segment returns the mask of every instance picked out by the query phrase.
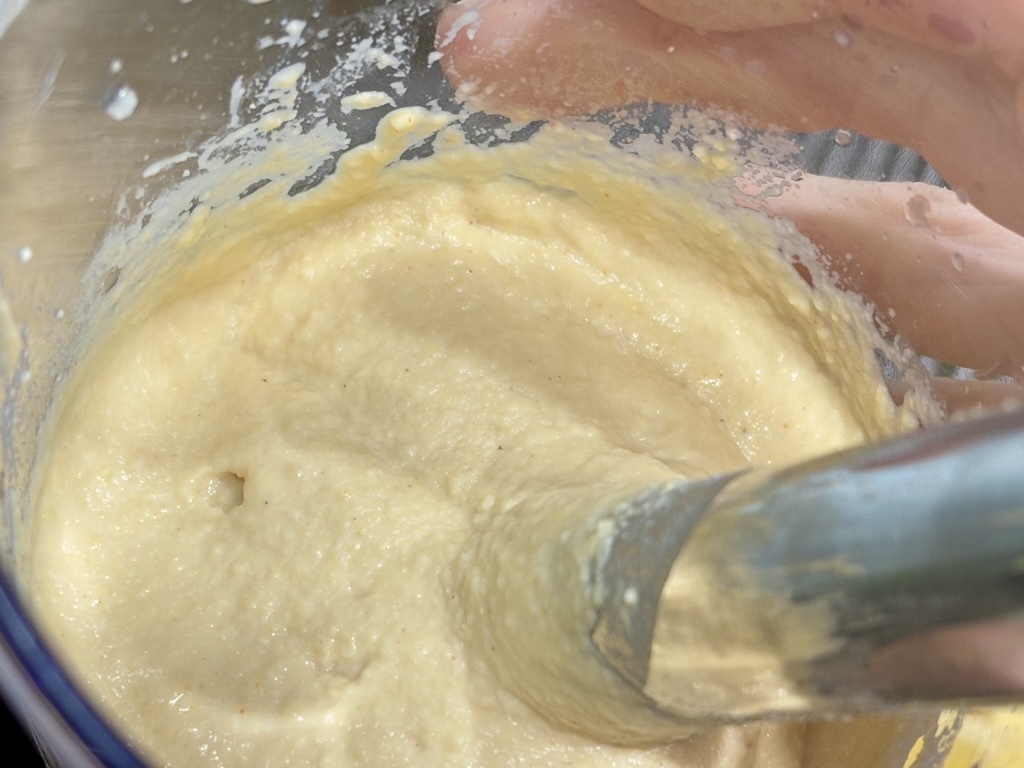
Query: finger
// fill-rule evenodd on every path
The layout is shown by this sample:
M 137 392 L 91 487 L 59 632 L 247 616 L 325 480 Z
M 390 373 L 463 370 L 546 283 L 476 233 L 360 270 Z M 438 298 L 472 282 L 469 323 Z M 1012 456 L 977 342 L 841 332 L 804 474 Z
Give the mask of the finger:
M 635 0 L 650 11 L 682 25 L 710 31 L 744 31 L 790 25 L 800 25 L 844 17 L 856 25 L 865 25 L 938 50 L 968 56 L 990 54 L 997 65 L 1016 78 L 1023 72 L 1019 65 L 1024 48 L 1024 6 L 1017 0 L 983 0 L 972 2 L 958 0 L 779 0 L 769 3 L 740 2 L 736 0 Z
M 966 3 L 959 0 L 780 0 L 770 3 L 704 0 L 636 0 L 639 4 L 658 15 L 692 28 L 713 31 L 746 31 L 789 25 L 801 25 L 842 19 L 842 23 L 833 27 L 838 41 L 854 41 L 845 27 L 861 28 L 867 26 L 898 38 L 959 57 L 973 57 L 989 63 L 1017 84 L 1013 106 L 1018 130 L 1024 129 L 1024 4 L 1017 0 L 988 0 Z
M 1019 81 L 1024 73 L 1022 58 L 1024 51 L 1024 6 L 1017 0 L 975 0 L 971 3 L 960 0 L 906 0 L 902 2 L 875 2 L 871 0 L 837 0 L 843 13 L 869 26 L 934 49 L 964 56 L 986 56 L 1004 73 Z
M 692 28 L 713 31 L 733 32 L 809 23 L 839 16 L 843 12 L 837 0 L 778 0 L 774 2 L 756 2 L 729 0 L 635 0 L 652 12 L 667 19 Z
M 533 108 L 548 113 L 581 113 L 648 98 L 665 102 L 718 106 L 758 122 L 796 130 L 820 130 L 841 126 L 911 147 L 926 157 L 951 184 L 967 192 L 976 205 L 1008 227 L 1024 232 L 1024 210 L 1019 191 L 1024 171 L 1024 141 L 1016 117 L 1016 83 L 981 59 L 952 56 L 866 28 L 860 30 L 831 21 L 738 33 L 703 33 L 666 23 L 660 16 L 622 0 L 514 0 L 476 5 L 473 25 L 457 30 L 463 7 L 455 6 L 443 17 L 439 31 L 448 75 L 457 83 L 478 83 L 483 104 L 505 112 Z
M 753 201 L 771 214 L 788 219 L 819 246 L 841 285 L 860 294 L 875 306 L 881 320 L 923 355 L 978 371 L 982 375 L 1010 375 L 1024 382 L 1024 237 L 998 225 L 950 192 L 930 185 L 877 182 L 859 182 L 808 175 L 781 195 Z
M 1015 84 L 1016 92 L 1012 105 L 1018 131 L 1024 130 L 1024 4 L 1017 0 L 989 0 L 970 2 L 959 0 L 906 0 L 899 2 L 875 2 L 871 0 L 836 0 L 848 20 L 854 20 L 897 37 L 960 57 L 972 57 L 980 63 L 990 62 L 995 69 L 1008 77 Z

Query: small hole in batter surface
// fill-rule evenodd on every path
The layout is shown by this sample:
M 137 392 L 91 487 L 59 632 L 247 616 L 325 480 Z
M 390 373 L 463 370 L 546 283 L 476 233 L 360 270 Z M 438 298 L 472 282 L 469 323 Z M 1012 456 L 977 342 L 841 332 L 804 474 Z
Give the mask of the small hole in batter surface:
M 213 476 L 209 479 L 206 491 L 206 495 L 210 504 L 226 512 L 239 507 L 244 499 L 244 478 L 232 472 L 223 472 Z

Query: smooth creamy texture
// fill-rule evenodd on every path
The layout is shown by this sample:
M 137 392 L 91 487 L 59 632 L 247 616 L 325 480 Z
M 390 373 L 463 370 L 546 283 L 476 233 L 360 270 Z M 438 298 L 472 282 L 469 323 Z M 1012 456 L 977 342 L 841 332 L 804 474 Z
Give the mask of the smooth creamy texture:
M 455 133 L 442 134 L 434 158 L 390 165 L 424 116 L 400 111 L 385 121 L 377 144 L 347 153 L 337 174 L 313 191 L 289 199 L 272 183 L 234 206 L 200 216 L 147 258 L 178 266 L 123 307 L 76 375 L 56 418 L 39 487 L 32 569 L 36 607 L 57 644 L 119 724 L 146 753 L 175 764 L 449 765 L 779 767 L 876 765 L 905 725 L 896 720 L 835 725 L 761 725 L 713 730 L 668 746 L 647 749 L 604 746 L 576 728 L 628 742 L 662 736 L 659 718 L 625 720 L 614 701 L 615 682 L 579 669 L 582 635 L 552 646 L 564 615 L 532 600 L 539 559 L 590 512 L 580 502 L 681 474 L 695 479 L 745 465 L 783 463 L 908 428 L 917 418 L 892 407 L 874 360 L 876 337 L 862 308 L 823 286 L 811 290 L 782 254 L 789 248 L 766 218 L 716 203 L 699 167 L 666 155 L 653 162 L 610 149 L 601 136 L 552 128 L 530 142 L 483 150 L 460 146 Z

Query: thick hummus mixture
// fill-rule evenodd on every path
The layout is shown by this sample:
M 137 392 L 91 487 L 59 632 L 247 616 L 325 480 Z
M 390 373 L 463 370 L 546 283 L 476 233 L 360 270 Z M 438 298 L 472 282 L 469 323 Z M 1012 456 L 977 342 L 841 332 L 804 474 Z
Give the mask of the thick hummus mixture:
M 493 766 L 679 766 L 695 768 L 874 766 L 891 758 L 905 732 L 935 732 L 937 716 L 815 724 L 761 724 L 713 729 L 653 747 L 639 723 L 602 709 L 601 682 L 585 697 L 566 691 L 558 669 L 527 663 L 548 631 L 543 612 L 528 624 L 532 556 L 568 514 L 556 503 L 565 493 L 578 500 L 680 476 L 696 479 L 749 465 L 781 464 L 916 426 L 918 415 L 892 404 L 875 360 L 882 343 L 862 305 L 830 288 L 812 263 L 794 270 L 799 239 L 757 213 L 734 207 L 707 167 L 676 155 L 651 159 L 614 149 L 596 132 L 550 126 L 529 141 L 484 149 L 463 145 L 455 128 L 442 129 L 431 158 L 393 162 L 417 135 L 442 128 L 443 118 L 399 110 L 384 120 L 376 143 L 345 154 L 335 175 L 311 191 L 290 198 L 271 183 L 223 210 L 197 210 L 186 227 L 139 260 L 160 265 L 161 279 L 142 282 L 100 328 L 55 413 L 38 489 L 30 576 L 37 610 L 61 654 L 143 754 L 174 765 Z M 566 670 L 585 638 L 567 638 Z

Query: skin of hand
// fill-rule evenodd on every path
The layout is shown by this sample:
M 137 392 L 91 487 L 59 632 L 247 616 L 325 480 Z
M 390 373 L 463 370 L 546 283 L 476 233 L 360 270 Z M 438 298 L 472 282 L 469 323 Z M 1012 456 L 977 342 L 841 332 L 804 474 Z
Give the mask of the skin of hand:
M 1021 127 L 1024 116 L 1024 5 L 1017 0 L 960 1 L 941 0 L 778 0 L 772 3 L 697 0 L 472 0 L 452 6 L 442 18 L 438 35 L 448 73 L 456 83 L 478 82 L 490 92 L 487 98 L 505 110 L 530 107 L 556 113 L 580 113 L 648 98 L 669 103 L 694 103 L 722 108 L 765 124 L 803 132 L 843 127 L 913 148 L 988 215 L 1013 230 L 1024 233 L 1024 132 Z
M 778 0 L 770 4 L 721 0 L 466 0 L 447 9 L 439 23 L 438 42 L 449 79 L 470 91 L 478 104 L 509 114 L 578 114 L 645 99 L 719 107 L 747 118 L 751 123 L 804 131 L 843 127 L 908 146 L 923 154 L 959 192 L 920 185 L 849 181 L 807 176 L 780 196 L 750 203 L 793 221 L 828 256 L 841 284 L 861 293 L 878 308 L 880 318 L 924 354 L 978 370 L 980 375 L 1009 375 L 1024 381 L 1024 237 L 1024 160 L 1024 4 L 1016 0 Z
M 918 353 L 976 370 L 979 376 L 1021 376 L 1024 354 L 1024 238 L 990 220 L 951 191 L 921 183 L 855 181 L 808 175 L 779 197 L 752 198 L 752 203 L 773 215 L 789 219 L 820 248 L 839 284 L 868 298 L 879 309 L 880 320 L 898 335 L 911 340 Z

